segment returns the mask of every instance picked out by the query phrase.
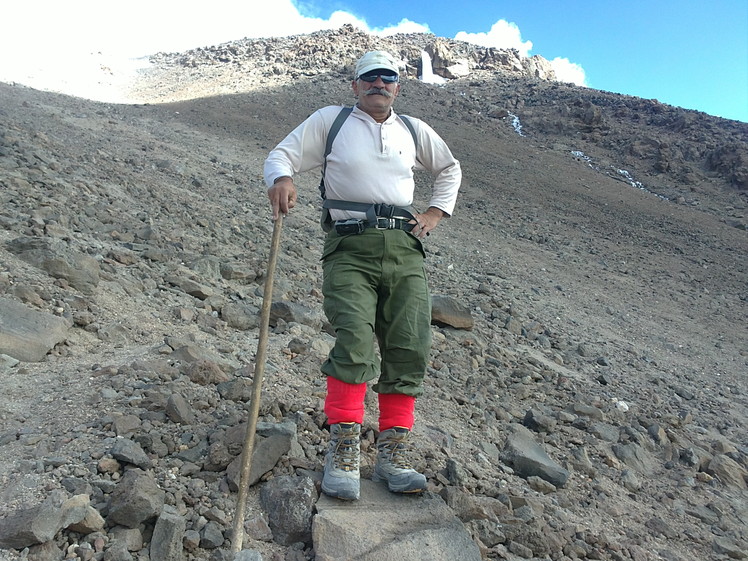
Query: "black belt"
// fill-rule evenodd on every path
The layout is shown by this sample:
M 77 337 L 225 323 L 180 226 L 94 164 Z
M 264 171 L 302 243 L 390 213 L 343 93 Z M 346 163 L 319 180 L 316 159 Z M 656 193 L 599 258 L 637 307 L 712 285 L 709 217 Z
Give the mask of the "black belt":
M 408 219 L 380 217 L 377 217 L 377 223 L 371 227 L 378 229 L 398 229 L 410 232 L 416 224 L 410 224 Z
M 408 219 L 389 217 L 376 217 L 375 221 L 360 220 L 354 219 L 334 221 L 334 227 L 337 233 L 341 235 L 358 234 L 362 233 L 366 228 L 373 228 L 382 230 L 393 229 L 399 229 L 408 232 L 412 231 L 415 224 L 410 224 Z

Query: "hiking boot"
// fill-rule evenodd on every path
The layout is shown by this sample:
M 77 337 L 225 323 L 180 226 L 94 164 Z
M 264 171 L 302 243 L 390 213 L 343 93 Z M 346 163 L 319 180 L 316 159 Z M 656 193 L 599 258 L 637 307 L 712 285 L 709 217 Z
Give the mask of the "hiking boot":
M 330 441 L 325 460 L 324 475 L 322 483 L 322 491 L 328 496 L 346 500 L 358 500 L 360 495 L 359 465 L 360 453 L 360 437 L 361 425 L 357 423 L 339 423 L 330 426 Z
M 396 493 L 416 493 L 426 490 L 426 477 L 413 469 L 407 458 L 408 447 L 407 442 L 410 433 L 408 429 L 396 427 L 381 432 L 377 441 L 377 454 L 376 463 L 372 479 L 376 481 L 383 480 L 387 482 L 389 490 Z

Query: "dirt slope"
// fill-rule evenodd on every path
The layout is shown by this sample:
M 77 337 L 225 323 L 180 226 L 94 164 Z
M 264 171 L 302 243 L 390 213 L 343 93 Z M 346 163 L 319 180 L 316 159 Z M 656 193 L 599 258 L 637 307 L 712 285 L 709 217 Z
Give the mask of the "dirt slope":
M 471 310 L 476 323 L 472 332 L 435 327 L 435 349 L 424 398 L 418 402 L 417 450 L 435 491 L 456 483 L 476 497 L 529 496 L 540 506 L 531 527 L 556 537 L 532 550 L 535 558 L 652 559 L 741 559 L 748 541 L 747 495 L 748 245 L 744 174 L 748 126 L 639 99 L 482 71 L 437 87 L 406 78 L 396 110 L 425 119 L 445 138 L 464 167 L 464 183 L 456 211 L 426 243 L 432 291 L 455 298 Z M 185 443 L 241 420 L 243 404 L 223 399 L 214 386 L 191 383 L 171 355 L 182 341 L 201 345 L 234 369 L 252 367 L 258 329 L 228 326 L 228 303 L 259 307 L 271 225 L 261 175 L 266 152 L 305 116 L 321 105 L 353 103 L 346 68 L 249 85 L 241 80 L 252 60 L 239 64 L 215 64 L 209 69 L 165 64 L 134 89 L 140 104 L 102 104 L 0 83 L 0 295 L 74 321 L 69 338 L 42 361 L 0 370 L 4 389 L 0 398 L 0 482 L 5 514 L 59 486 L 65 477 L 102 478 L 96 462 L 107 454 L 113 419 L 132 413 L 141 417 L 140 433 Z M 301 204 L 285 221 L 276 298 L 305 306 L 314 319 L 308 325 L 280 324 L 271 338 L 263 418 L 294 417 L 306 431 L 301 439 L 311 468 L 320 466 L 325 430 L 319 413 L 322 383 L 317 370 L 329 340 L 322 329 L 320 285 L 317 174 L 300 177 Z M 546 495 L 536 491 L 487 451 L 502 445 L 509 424 L 523 422 L 529 409 L 554 420 L 536 435 L 553 458 L 573 472 L 568 486 Z M 23 237 L 56 242 L 56 247 L 93 257 L 101 266 L 99 285 L 88 295 L 28 262 L 13 241 Z M 216 477 L 200 495 L 169 456 L 153 453 L 157 478 L 186 512 L 189 527 L 199 528 L 198 504 L 217 506 L 230 515 L 234 497 Z M 154 390 L 188 394 L 200 421 L 189 431 L 147 420 Z M 636 463 L 615 451 L 633 442 L 643 453 Z M 458 483 L 447 476 L 448 458 L 466 471 Z M 515 558 L 503 544 L 485 550 L 490 558 Z M 427 201 L 428 177 L 418 177 L 418 204 Z M 182 281 L 189 278 L 211 293 L 189 294 Z M 257 543 L 269 555 L 288 555 L 282 546 Z M 80 539 L 63 533 L 56 540 L 62 548 Z M 199 547 L 188 558 L 209 560 L 211 552 Z M 219 273 L 228 263 L 245 274 L 232 276 Z M 712 462 L 723 456 L 732 462 L 727 472 Z M 295 472 L 286 461 L 276 474 Z

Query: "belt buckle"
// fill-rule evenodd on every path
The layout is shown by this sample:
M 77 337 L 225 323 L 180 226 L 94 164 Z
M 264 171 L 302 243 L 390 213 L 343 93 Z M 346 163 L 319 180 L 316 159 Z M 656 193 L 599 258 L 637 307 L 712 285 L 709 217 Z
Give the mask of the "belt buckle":
M 377 222 L 376 229 L 382 230 L 387 229 L 396 229 L 396 224 L 395 219 L 391 217 L 390 218 L 384 217 L 378 217 Z M 383 221 L 385 225 L 381 225 Z

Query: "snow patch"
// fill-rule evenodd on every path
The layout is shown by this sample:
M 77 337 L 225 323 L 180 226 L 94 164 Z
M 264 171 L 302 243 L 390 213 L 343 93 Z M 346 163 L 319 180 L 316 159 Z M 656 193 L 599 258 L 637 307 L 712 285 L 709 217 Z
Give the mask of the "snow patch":
M 512 126 L 519 136 L 525 136 L 522 130 L 522 125 L 518 116 L 508 111 L 508 115 L 511 119 Z
M 422 50 L 421 53 L 421 76 L 419 77 L 424 83 L 437 84 L 442 84 L 446 83 L 446 79 L 433 73 L 433 69 L 432 60 L 430 56 L 427 52 Z
M 632 186 L 644 191 L 664 200 L 671 200 L 667 197 L 659 194 L 646 187 L 642 182 L 635 180 L 627 170 L 621 169 L 611 166 L 610 169 L 614 170 L 616 175 L 614 177 L 618 176 L 623 178 L 628 183 Z M 569 153 L 577 160 L 585 162 L 590 167 L 596 170 L 613 177 L 613 175 L 607 171 L 603 171 L 598 166 L 593 163 L 592 159 L 581 151 L 574 150 Z

